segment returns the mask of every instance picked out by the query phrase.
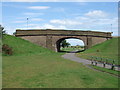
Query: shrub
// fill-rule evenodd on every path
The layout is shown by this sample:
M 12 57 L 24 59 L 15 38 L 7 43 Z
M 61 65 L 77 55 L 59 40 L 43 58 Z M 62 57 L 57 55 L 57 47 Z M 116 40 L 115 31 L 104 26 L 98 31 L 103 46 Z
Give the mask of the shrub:
M 101 51 L 97 49 L 96 52 L 100 52 Z
M 3 44 L 2 46 L 2 50 L 5 54 L 10 55 L 14 54 L 13 53 L 13 52 L 12 48 L 7 45 L 8 44 Z

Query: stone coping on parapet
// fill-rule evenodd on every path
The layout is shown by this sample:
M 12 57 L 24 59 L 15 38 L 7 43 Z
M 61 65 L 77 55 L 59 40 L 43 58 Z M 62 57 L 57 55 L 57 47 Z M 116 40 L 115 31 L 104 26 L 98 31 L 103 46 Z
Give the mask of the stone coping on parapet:
M 111 33 L 112 34 L 114 32 L 104 32 L 100 31 L 88 30 L 71 30 L 65 29 L 67 30 L 63 29 L 28 29 L 27 31 L 70 31 L 76 32 L 77 31 L 90 32 L 96 32 L 107 33 Z M 26 31 L 25 29 L 16 29 L 16 31 L 20 31 L 18 30 L 22 31 Z
M 56 35 L 60 36 L 64 35 L 68 36 L 72 35 L 70 36 L 86 36 L 101 37 L 112 37 L 111 33 L 112 35 L 112 32 L 107 32 L 93 31 L 87 30 L 89 31 L 77 30 L 67 30 L 53 29 L 35 29 L 25 30 L 17 29 L 16 32 L 16 36 L 39 36 L 43 35 L 44 36 L 49 35 L 56 36 Z

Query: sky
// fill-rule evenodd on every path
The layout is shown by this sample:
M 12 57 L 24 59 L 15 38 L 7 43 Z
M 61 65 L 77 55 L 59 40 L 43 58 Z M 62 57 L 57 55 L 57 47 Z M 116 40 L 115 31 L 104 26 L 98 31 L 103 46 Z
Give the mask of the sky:
M 4 2 L 118 2 L 120 0 L 1 0 Z
M 2 2 L 2 27 L 3 25 L 5 29 L 8 34 L 13 34 L 13 31 L 14 33 L 16 29 L 58 29 L 73 30 L 87 30 L 96 31 L 109 32 L 113 32 L 113 36 L 118 36 L 118 3 L 116 2 L 37 2 L 39 0 L 36 0 L 36 2 L 7 2 L 8 1 L 7 0 L 3 0 L 6 1 L 6 2 Z M 27 17 L 28 19 L 28 28 L 27 27 Z M 12 1 L 16 1 L 17 0 L 10 0 Z M 23 0 L 19 0 L 17 1 L 22 1 Z M 57 1 L 59 0 L 55 0 Z

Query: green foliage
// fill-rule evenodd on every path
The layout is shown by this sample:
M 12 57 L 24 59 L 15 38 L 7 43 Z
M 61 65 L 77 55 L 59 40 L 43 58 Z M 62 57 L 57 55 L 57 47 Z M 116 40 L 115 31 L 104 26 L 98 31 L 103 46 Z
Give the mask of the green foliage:
M 3 34 L 5 34 L 5 31 L 3 26 L 2 28 L 0 24 L 0 35 Z
M 17 32 L 13 32 L 14 37 L 16 33 Z
M 8 44 L 3 44 L 2 47 L 3 54 L 4 53 L 7 55 L 12 55 L 13 53 L 13 52 L 12 48 L 7 45 Z
M 3 35 L 7 32 L 4 30 L 4 27 L 1 27 L 1 24 L 0 27 L 0 40 L 3 39 Z M 0 43 L 1 45 L 1 40 Z
M 66 42 L 66 40 L 64 40 L 60 43 L 63 48 L 66 47 L 70 46 L 70 43 Z

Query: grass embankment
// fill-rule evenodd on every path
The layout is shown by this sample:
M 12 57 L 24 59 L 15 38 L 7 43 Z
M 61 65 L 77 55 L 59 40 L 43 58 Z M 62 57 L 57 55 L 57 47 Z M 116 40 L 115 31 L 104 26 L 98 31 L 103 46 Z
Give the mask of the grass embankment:
M 32 43 L 30 43 L 30 42 L 20 38 L 8 35 L 4 35 L 3 38 L 3 44 L 8 44 L 13 50 L 13 56 L 26 55 L 36 54 L 41 53 L 41 54 L 46 53 L 52 53 L 53 51 L 47 49 L 39 46 Z M 4 53 L 3 55 L 5 55 Z
M 120 71 L 117 71 L 105 68 L 96 66 L 91 65 L 89 65 L 95 69 L 99 70 L 103 72 L 105 72 L 118 76 L 120 72 Z
M 109 63 L 110 63 L 114 62 L 112 61 L 115 60 L 115 64 L 118 64 L 118 60 L 120 57 L 118 54 L 118 40 L 120 40 L 120 39 L 116 38 L 112 38 L 112 39 L 106 41 L 100 44 L 98 44 L 87 50 L 83 52 L 77 54 L 77 56 L 82 57 L 80 58 L 91 59 L 90 55 L 91 56 L 104 58 L 103 59 L 103 61 L 106 61 L 107 58 Z
M 117 88 L 118 86 L 118 80 L 117 78 L 105 73 L 94 71 L 91 69 L 90 69 L 79 63 L 63 59 L 64 58 L 61 58 L 62 53 L 57 53 L 50 51 L 46 49 L 33 44 L 29 42 L 13 36 L 6 35 L 4 40 L 3 43 L 5 43 L 12 47 L 14 50 L 14 54 L 11 56 L 3 56 L 3 88 Z

